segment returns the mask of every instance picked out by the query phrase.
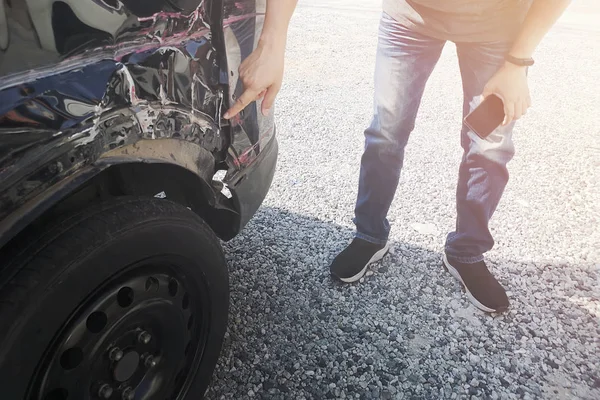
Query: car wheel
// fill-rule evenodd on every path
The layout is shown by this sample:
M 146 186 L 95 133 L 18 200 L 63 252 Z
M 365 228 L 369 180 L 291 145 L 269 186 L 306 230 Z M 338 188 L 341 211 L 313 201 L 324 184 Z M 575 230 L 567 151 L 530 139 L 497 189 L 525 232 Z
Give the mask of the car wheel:
M 226 328 L 229 300 L 227 268 L 219 241 L 204 221 L 186 208 L 166 200 L 128 198 L 115 200 L 66 218 L 42 234 L 36 234 L 24 244 L 2 271 L 16 271 L 0 290 L 0 379 L 3 399 L 68 400 L 101 399 L 136 400 L 178 400 L 202 398 L 217 362 Z

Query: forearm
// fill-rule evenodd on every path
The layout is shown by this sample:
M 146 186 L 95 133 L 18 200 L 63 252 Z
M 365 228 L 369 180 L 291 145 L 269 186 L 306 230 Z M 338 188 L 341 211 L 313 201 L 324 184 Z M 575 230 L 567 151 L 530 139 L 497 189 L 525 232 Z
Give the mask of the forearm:
M 260 39 L 263 44 L 285 46 L 287 36 L 288 26 L 296 6 L 298 0 L 267 0 L 265 20 Z
M 530 58 L 541 41 L 569 5 L 572 0 L 534 0 L 529 10 L 519 34 L 509 54 L 519 58 Z

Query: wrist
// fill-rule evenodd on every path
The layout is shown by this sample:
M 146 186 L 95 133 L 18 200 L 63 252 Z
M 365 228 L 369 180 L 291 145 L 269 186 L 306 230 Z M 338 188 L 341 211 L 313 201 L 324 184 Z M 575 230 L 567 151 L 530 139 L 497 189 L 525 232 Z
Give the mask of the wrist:
M 513 70 L 525 70 L 528 68 L 525 66 L 517 65 L 507 61 L 505 61 L 503 65 L 503 68 Z
M 286 43 L 287 32 L 273 31 L 268 31 L 263 30 L 259 39 L 258 46 L 268 49 L 275 50 L 284 50 Z
M 528 73 L 528 68 L 530 67 L 524 66 L 519 66 L 505 61 L 501 69 L 506 72 L 510 74 L 514 74 L 521 75 L 526 77 Z

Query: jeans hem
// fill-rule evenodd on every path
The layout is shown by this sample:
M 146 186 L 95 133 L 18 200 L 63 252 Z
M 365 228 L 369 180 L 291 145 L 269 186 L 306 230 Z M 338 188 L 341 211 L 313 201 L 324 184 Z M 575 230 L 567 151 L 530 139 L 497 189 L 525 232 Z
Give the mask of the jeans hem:
M 368 235 L 358 232 L 357 232 L 355 236 L 355 237 L 359 239 L 364 240 L 373 244 L 379 245 L 381 246 L 385 246 L 387 242 L 387 239 L 378 239 Z
M 474 264 L 483 261 L 484 259 L 483 255 L 475 256 L 453 256 L 449 254 L 447 250 L 446 251 L 446 255 L 450 264 L 453 261 L 464 264 Z

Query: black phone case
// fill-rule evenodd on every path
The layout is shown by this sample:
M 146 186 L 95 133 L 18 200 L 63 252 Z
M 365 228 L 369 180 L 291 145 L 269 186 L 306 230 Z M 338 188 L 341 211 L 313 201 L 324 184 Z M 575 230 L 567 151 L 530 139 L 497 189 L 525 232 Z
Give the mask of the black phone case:
M 463 121 L 467 127 L 481 138 L 485 139 L 499 126 L 500 126 L 505 116 L 503 102 L 498 96 L 492 94 L 485 99 L 481 104 L 465 117 Z M 470 121 L 474 118 L 479 118 L 480 120 L 484 117 L 487 117 L 487 120 L 478 126 Z M 493 118 L 495 122 L 489 122 L 489 118 Z

